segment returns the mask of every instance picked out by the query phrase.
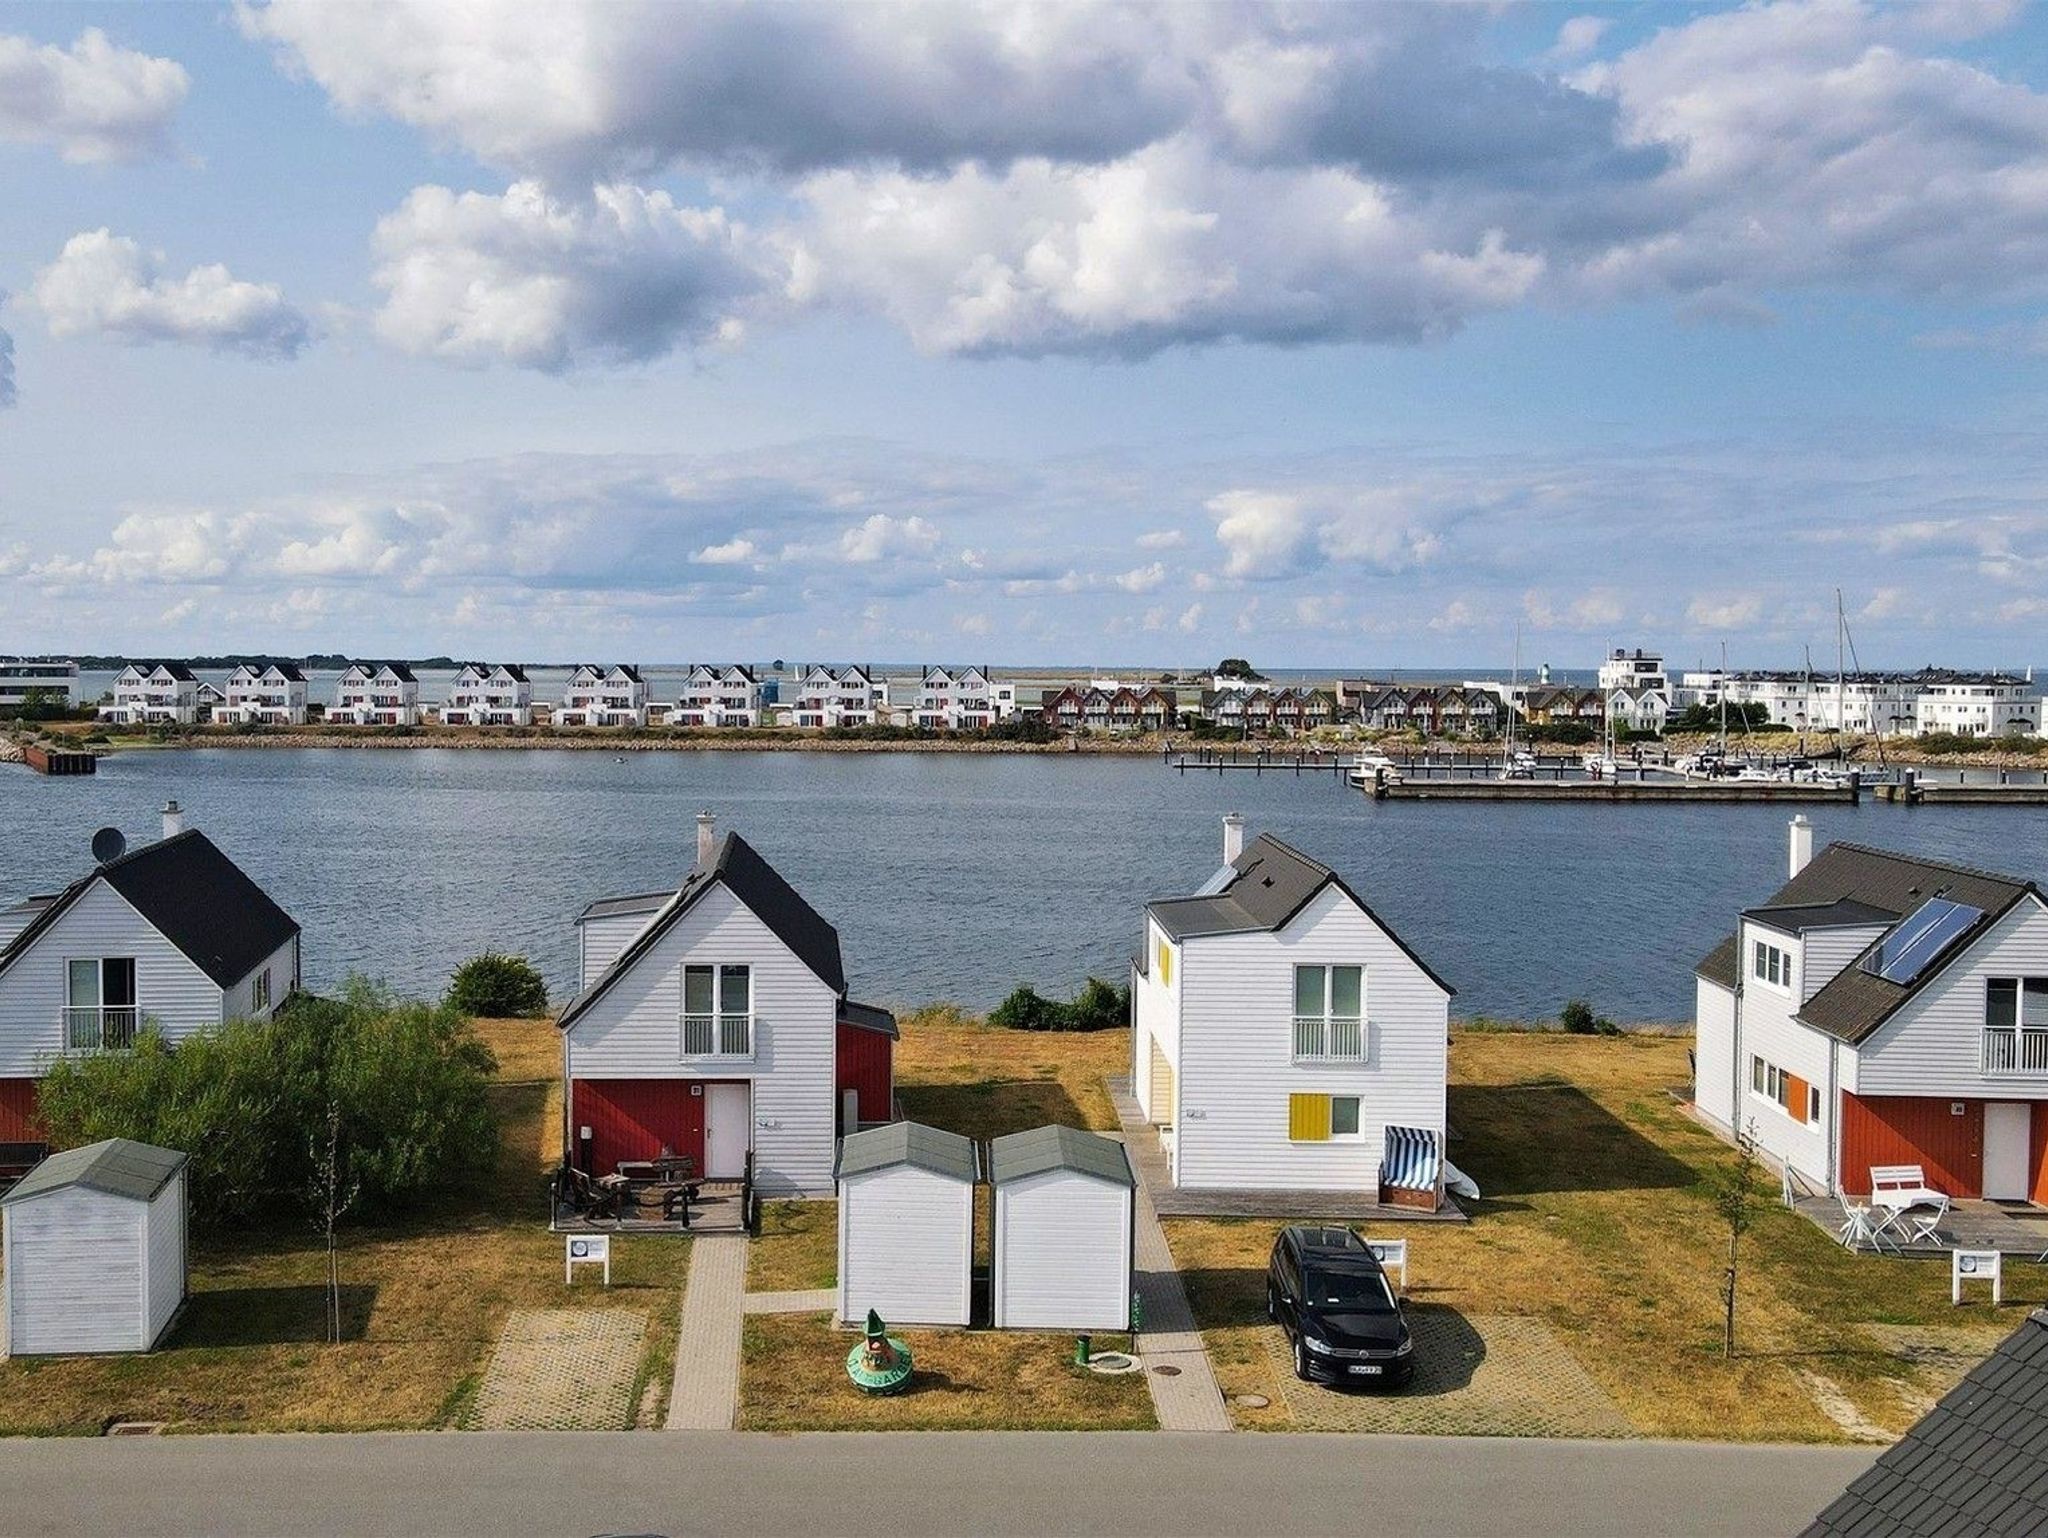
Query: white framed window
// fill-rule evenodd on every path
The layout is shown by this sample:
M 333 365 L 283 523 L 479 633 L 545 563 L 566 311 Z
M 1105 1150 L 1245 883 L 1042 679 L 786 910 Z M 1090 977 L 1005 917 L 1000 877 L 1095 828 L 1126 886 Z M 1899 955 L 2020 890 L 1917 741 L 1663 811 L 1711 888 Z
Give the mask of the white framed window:
M 2001 1075 L 2048 1075 L 2048 977 L 1996 977 L 1986 979 L 1986 996 L 1981 1067 L 1985 1073 Z
M 684 968 L 682 1049 L 685 1056 L 750 1057 L 753 1050 L 753 1000 L 751 968 L 743 964 L 688 965 Z
M 1793 985 L 1793 959 L 1790 951 L 1763 940 L 1755 940 L 1752 949 L 1752 974 L 1755 979 L 1789 991 Z
M 1363 1061 L 1368 1055 L 1369 1040 L 1363 1005 L 1364 969 L 1361 965 L 1297 965 L 1294 969 L 1294 1004 L 1293 1057 L 1297 1060 Z
M 1335 1141 L 1362 1142 L 1362 1099 L 1356 1095 L 1333 1095 L 1330 1099 L 1330 1140 Z
M 252 1012 L 261 1012 L 270 1008 L 272 997 L 272 983 L 270 970 L 266 968 L 253 980 L 251 995 Z

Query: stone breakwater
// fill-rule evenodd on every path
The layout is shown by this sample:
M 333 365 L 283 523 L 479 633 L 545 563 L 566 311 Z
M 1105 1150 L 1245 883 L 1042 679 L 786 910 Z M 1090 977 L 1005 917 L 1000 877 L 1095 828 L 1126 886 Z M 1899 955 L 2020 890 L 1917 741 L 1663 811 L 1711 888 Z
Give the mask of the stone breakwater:
M 606 736 L 600 730 L 524 735 L 485 735 L 425 727 L 404 733 L 284 731 L 257 734 L 200 732 L 163 739 L 120 738 L 111 745 L 118 750 L 196 749 L 201 748 L 295 750 L 313 749 L 560 750 L 611 752 L 693 752 L 946 753 L 996 755 L 1160 755 L 1165 744 L 1158 738 L 1124 738 L 1037 743 L 951 739 L 831 739 L 793 736 L 733 737 L 682 734 L 644 737 Z

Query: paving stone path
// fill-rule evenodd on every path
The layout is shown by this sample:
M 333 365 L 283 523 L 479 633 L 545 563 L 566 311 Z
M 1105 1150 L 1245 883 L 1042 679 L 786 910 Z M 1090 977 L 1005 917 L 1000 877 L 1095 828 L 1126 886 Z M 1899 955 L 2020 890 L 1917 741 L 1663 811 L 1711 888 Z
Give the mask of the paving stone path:
M 632 1427 L 635 1408 L 631 1395 L 645 1339 L 645 1315 L 633 1310 L 594 1307 L 562 1310 L 517 1310 L 510 1315 L 496 1346 L 466 1424 L 479 1430 L 620 1430 Z
M 1182 1282 L 1142 1175 L 1136 1193 L 1135 1289 L 1139 1296 L 1141 1315 L 1137 1346 L 1161 1431 L 1229 1431 L 1233 1429 Z
M 742 1322 L 749 1240 L 744 1233 L 701 1234 L 693 1242 L 681 1313 L 675 1372 L 667 1422 L 668 1430 L 731 1430 L 738 1406 Z
M 1399 1392 L 1337 1391 L 1295 1378 L 1286 1339 L 1277 1325 L 1264 1330 L 1283 1396 L 1299 1429 L 1415 1434 L 1556 1437 L 1627 1437 L 1636 1434 L 1623 1412 L 1541 1320 L 1518 1316 L 1466 1316 L 1443 1306 L 1412 1306 L 1409 1322 L 1416 1341 L 1416 1376 L 1413 1386 Z

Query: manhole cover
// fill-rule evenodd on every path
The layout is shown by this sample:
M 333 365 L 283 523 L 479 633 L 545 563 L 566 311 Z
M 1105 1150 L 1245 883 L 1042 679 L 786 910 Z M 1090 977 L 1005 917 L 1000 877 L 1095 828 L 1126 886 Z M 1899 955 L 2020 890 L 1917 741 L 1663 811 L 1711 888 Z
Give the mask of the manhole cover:
M 152 1436 L 161 1434 L 165 1426 L 164 1422 L 116 1421 L 107 1427 L 105 1434 L 110 1437 L 137 1436 Z
M 1252 1393 L 1236 1395 L 1233 1402 L 1241 1407 L 1249 1409 L 1262 1409 L 1270 1406 L 1270 1401 L 1268 1397 L 1260 1394 Z
M 1158 1365 L 1151 1370 L 1157 1375 L 1170 1377 L 1180 1375 L 1182 1371 L 1179 1367 L 1170 1365 Z

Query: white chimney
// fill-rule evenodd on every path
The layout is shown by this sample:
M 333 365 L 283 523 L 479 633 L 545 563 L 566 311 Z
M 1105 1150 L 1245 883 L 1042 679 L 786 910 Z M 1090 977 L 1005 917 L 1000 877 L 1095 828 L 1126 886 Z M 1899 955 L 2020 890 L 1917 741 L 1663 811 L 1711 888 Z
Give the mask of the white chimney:
M 1223 817 L 1223 860 L 1225 864 L 1233 864 L 1239 857 L 1243 850 L 1245 821 L 1242 814 L 1233 812 Z
M 708 811 L 701 811 L 696 818 L 697 841 L 696 848 L 696 862 L 699 867 L 708 869 L 713 862 L 716 841 L 714 815 Z
M 1813 831 L 1811 823 L 1804 814 L 1798 814 L 1789 823 L 1789 875 L 1796 878 L 1810 862 L 1813 854 Z
M 167 840 L 181 834 L 185 829 L 186 825 L 184 813 L 176 800 L 171 800 L 163 807 L 161 816 L 162 837 Z

